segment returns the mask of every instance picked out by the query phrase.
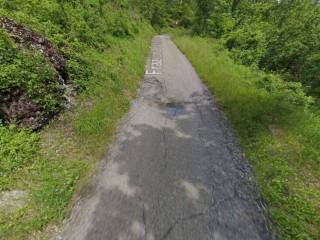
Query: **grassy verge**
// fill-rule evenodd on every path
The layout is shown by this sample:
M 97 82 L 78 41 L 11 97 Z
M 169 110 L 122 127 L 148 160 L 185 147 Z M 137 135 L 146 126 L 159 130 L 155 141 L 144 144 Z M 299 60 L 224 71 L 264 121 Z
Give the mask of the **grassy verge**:
M 30 22 L 31 26 L 48 36 L 55 42 L 64 41 L 67 47 L 65 51 L 69 58 L 68 65 L 70 77 L 80 93 L 76 100 L 76 106 L 53 121 L 41 133 L 32 133 L 26 130 L 18 130 L 14 126 L 8 127 L 0 126 L 0 155 L 1 159 L 0 172 L 0 191 L 22 190 L 28 194 L 25 205 L 17 211 L 0 212 L 0 239 L 39 239 L 46 238 L 46 234 L 56 227 L 66 216 L 73 197 L 79 188 L 90 175 L 95 167 L 97 160 L 101 159 L 121 117 L 126 113 L 135 94 L 143 74 L 145 60 L 148 53 L 151 38 L 154 33 L 150 26 L 137 18 L 132 20 L 136 22 L 135 31 L 126 36 L 118 36 L 120 30 L 115 33 L 117 26 L 113 24 L 113 29 L 95 39 L 96 35 L 91 36 L 87 29 L 71 29 L 71 33 L 62 33 L 50 20 L 45 24 L 36 16 L 28 18 L 28 13 L 18 12 L 14 16 L 13 12 L 8 14 L 22 22 Z M 114 10 L 114 12 L 106 14 L 112 21 L 121 15 L 126 16 L 127 12 L 120 13 Z M 86 34 L 91 37 L 86 44 L 80 43 L 77 39 L 84 36 L 76 36 L 79 34 Z M 69 16 L 76 16 L 80 12 L 76 12 Z M 98 40 L 103 37 L 104 43 Z M 52 7 L 48 2 L 47 8 Z M 93 11 L 92 17 L 96 15 Z M 76 18 L 74 24 L 78 23 Z M 107 28 L 112 28 L 109 24 Z
M 261 193 L 268 203 L 270 215 L 275 225 L 277 233 L 279 239 L 288 240 L 307 239 L 320 239 L 320 115 L 313 110 L 312 99 L 304 94 L 300 85 L 283 81 L 279 76 L 265 73 L 236 64 L 231 60 L 230 55 L 218 42 L 214 40 L 180 34 L 175 34 L 174 40 L 182 51 L 187 55 L 202 78 L 214 94 L 219 104 L 227 114 L 231 123 L 239 135 L 246 154 L 253 166 Z

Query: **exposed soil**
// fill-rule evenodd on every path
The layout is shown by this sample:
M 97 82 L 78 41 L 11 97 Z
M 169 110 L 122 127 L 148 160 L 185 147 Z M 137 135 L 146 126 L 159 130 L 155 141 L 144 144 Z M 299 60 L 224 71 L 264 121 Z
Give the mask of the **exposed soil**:
M 9 123 L 13 123 L 17 125 L 17 127 L 33 129 L 37 129 L 41 127 L 46 121 L 43 113 L 40 107 L 33 103 L 32 101 L 26 94 L 23 90 L 16 88 L 4 93 L 0 93 L 0 118 L 4 120 L 5 122 Z
M 4 212 L 4 213 L 8 213 L 13 212 L 25 206 L 27 202 L 27 198 L 28 196 L 27 192 L 23 191 L 13 190 L 15 191 L 0 192 L 0 210 Z

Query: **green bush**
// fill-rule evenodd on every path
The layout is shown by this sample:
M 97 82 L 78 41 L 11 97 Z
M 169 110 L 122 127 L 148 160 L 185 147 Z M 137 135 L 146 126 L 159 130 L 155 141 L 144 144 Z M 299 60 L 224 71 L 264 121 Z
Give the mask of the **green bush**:
M 93 48 L 99 51 L 104 51 L 110 47 L 110 37 L 127 38 L 133 38 L 139 32 L 139 25 L 143 24 L 140 18 L 129 11 L 117 10 L 115 12 L 114 6 L 110 5 L 109 1 L 51 1 L 45 0 L 40 3 L 36 0 L 30 0 L 26 1 L 18 0 L 0 0 L 0 14 L 6 15 L 12 18 L 49 38 L 54 44 L 57 49 L 60 48 L 67 56 L 68 60 L 67 65 L 70 72 L 70 77 L 69 82 L 73 82 L 77 90 L 84 90 L 90 80 L 90 64 L 84 62 L 83 54 L 89 49 Z M 15 53 L 10 57 L 22 59 L 20 65 L 24 64 L 33 71 L 35 69 L 40 69 L 37 73 L 27 78 L 25 82 L 49 82 L 48 78 L 55 78 L 48 71 L 50 67 L 39 55 L 26 50 L 22 54 L 21 49 L 17 49 L 9 39 L 4 37 L 5 33 L 1 31 L 2 41 L 7 47 L 14 48 Z M 121 4 L 117 4 L 117 7 L 126 9 L 129 4 L 124 2 Z M 19 68 L 19 62 L 14 62 L 12 67 Z M 52 96 L 50 99 L 58 100 L 61 104 L 63 100 Z M 36 99 L 37 102 L 41 101 L 39 93 Z M 17 74 L 23 71 L 17 70 Z M 42 68 L 38 67 L 41 63 Z M 43 71 L 43 75 L 39 74 Z M 6 79 L 2 81 L 8 82 Z M 54 105 L 51 102 L 50 106 Z
M 266 56 L 267 46 L 267 37 L 266 28 L 270 27 L 267 25 L 262 25 L 260 22 L 259 24 L 251 24 L 245 25 L 229 33 L 224 36 L 225 40 L 225 45 L 233 54 L 234 59 L 238 62 L 248 65 L 254 65 L 259 66 L 261 59 Z
M 198 35 L 207 36 L 224 39 L 225 45 L 233 54 L 233 58 L 238 62 L 247 65 L 253 65 L 261 69 L 276 72 L 288 81 L 298 81 L 303 84 L 308 93 L 319 96 L 319 90 L 320 82 L 319 78 L 320 72 L 319 64 L 320 32 L 320 8 L 319 4 L 312 0 L 288 1 L 243 1 L 235 0 L 231 1 L 223 0 L 196 0 L 196 16 L 193 26 L 194 32 Z
M 48 114 L 58 111 L 63 106 L 63 95 L 58 81 L 58 77 L 51 65 L 40 54 L 32 52 L 28 50 L 22 50 L 18 48 L 4 31 L 0 30 L 0 70 L 1 68 L 0 77 L 0 93 L 9 92 L 15 89 L 20 89 L 27 93 L 30 98 Z

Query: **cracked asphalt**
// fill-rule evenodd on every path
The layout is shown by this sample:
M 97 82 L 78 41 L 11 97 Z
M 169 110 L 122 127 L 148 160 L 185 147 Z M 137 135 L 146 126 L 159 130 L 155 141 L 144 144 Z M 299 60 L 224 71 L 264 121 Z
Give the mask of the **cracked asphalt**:
M 146 67 L 146 74 L 141 86 L 138 98 L 133 102 L 130 112 L 121 125 L 117 136 L 90 185 L 83 191 L 72 212 L 72 216 L 61 233 L 57 238 L 69 240 L 166 240 L 261 240 L 274 239 L 268 219 L 265 215 L 265 207 L 257 192 L 250 169 L 226 120 L 207 89 L 201 82 L 190 63 L 167 36 L 158 36 L 153 39 L 151 54 Z

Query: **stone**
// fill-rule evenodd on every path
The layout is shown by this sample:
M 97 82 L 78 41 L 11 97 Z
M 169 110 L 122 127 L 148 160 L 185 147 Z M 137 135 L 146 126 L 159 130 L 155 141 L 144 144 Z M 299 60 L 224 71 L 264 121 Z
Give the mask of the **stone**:
M 24 207 L 27 203 L 27 199 L 28 195 L 26 191 L 16 190 L 12 190 L 14 191 L 10 191 L 0 192 L 0 209 L 2 213 L 2 211 L 9 212 L 13 212 Z

